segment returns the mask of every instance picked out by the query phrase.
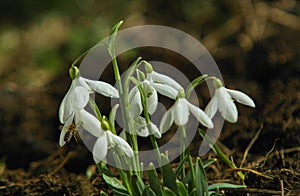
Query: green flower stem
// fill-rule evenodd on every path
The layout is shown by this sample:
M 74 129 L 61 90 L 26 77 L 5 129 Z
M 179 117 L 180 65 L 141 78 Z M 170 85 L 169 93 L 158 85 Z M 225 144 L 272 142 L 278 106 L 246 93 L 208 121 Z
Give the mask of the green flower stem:
M 143 109 L 143 111 L 145 118 L 148 130 L 149 130 L 151 143 L 155 151 L 156 157 L 159 164 L 160 166 L 161 160 L 161 153 L 160 153 L 158 145 L 154 135 L 152 134 L 151 121 L 148 111 L 148 109 L 146 101 L 146 96 L 145 92 L 142 87 L 140 83 L 136 80 L 133 77 L 132 79 L 137 86 L 141 96 L 141 101 Z
M 186 155 L 185 151 L 186 147 L 186 139 L 187 141 L 186 134 L 186 127 L 184 126 L 182 126 L 180 127 L 181 131 L 180 146 L 180 162 L 184 160 Z M 184 178 L 185 176 L 185 167 L 182 167 L 181 173 L 181 177 Z
M 126 139 L 128 143 L 132 146 L 135 156 L 134 157 L 134 161 L 133 166 L 135 171 L 139 171 L 139 163 L 138 150 L 137 139 L 134 133 L 128 133 L 131 132 L 130 128 L 129 109 L 128 96 L 128 92 L 127 90 L 123 90 L 122 82 L 116 57 L 115 45 L 115 41 L 119 27 L 122 25 L 123 21 L 121 21 L 118 23 L 113 27 L 111 35 L 108 41 L 108 51 L 111 57 L 112 57 L 112 61 L 115 79 L 116 80 L 116 84 L 119 94 L 120 105 L 122 116 L 123 121 L 125 128 Z
M 102 114 L 101 113 L 94 99 L 92 98 L 90 98 L 89 101 L 90 106 L 91 106 L 95 113 L 99 121 L 102 122 L 103 120 Z

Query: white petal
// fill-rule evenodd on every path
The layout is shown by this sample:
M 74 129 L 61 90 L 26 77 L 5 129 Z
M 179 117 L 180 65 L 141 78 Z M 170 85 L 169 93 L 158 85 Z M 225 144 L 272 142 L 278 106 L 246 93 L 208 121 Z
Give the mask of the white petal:
M 86 79 L 80 76 L 81 77 L 79 77 L 75 79 L 74 78 L 75 84 L 75 86 L 81 86 L 88 90 L 88 91 L 92 91 L 92 90 L 88 84 L 86 83 Z
M 186 124 L 188 122 L 189 114 L 189 109 L 186 103 L 184 98 L 179 98 L 176 102 L 174 106 L 174 118 L 175 124 L 179 125 L 177 126 L 182 126 Z
M 218 100 L 216 94 L 212 97 L 212 98 L 208 104 L 205 109 L 205 113 L 209 116 L 208 117 L 212 119 L 216 113 L 218 108 Z
M 156 111 L 158 103 L 158 98 L 156 90 L 152 87 L 150 87 L 150 88 L 152 92 L 148 92 L 148 91 L 145 92 L 147 97 L 146 96 L 146 101 L 148 109 L 149 114 L 153 114 Z
M 73 111 L 73 99 L 74 85 L 75 85 L 73 80 L 69 90 L 68 91 L 62 101 L 59 108 L 59 119 L 62 124 L 64 124 L 67 120 L 72 115 Z
M 175 89 L 167 85 L 158 83 L 152 83 L 151 85 L 161 94 L 165 96 L 175 100 L 178 94 L 178 90 Z
M 82 110 L 87 104 L 89 100 L 89 93 L 87 89 L 81 86 L 76 86 L 74 89 L 73 102 L 73 106 L 75 111 Z
M 60 137 L 59 140 L 59 144 L 61 147 L 65 145 L 66 142 L 64 141 L 65 135 L 68 130 L 70 125 L 71 125 L 73 121 L 74 113 L 66 122 L 64 125 L 62 130 L 61 131 Z
M 101 81 L 96 81 L 85 79 L 84 79 L 93 91 L 94 91 L 98 93 L 107 97 L 115 98 L 119 98 L 119 95 L 118 90 L 108 83 Z
M 217 89 L 216 93 L 217 93 L 216 95 L 218 99 L 218 107 L 222 117 L 228 121 L 232 123 L 233 123 L 237 122 L 238 116 L 238 112 L 233 100 L 223 86 L 222 88 Z
M 151 128 L 151 133 L 149 134 L 153 134 L 156 138 L 161 138 L 161 134 L 158 128 L 155 124 L 151 122 L 151 126 L 150 124 Z
M 142 112 L 142 108 L 141 97 L 137 87 L 135 87 L 130 91 L 129 95 L 130 107 L 130 116 L 133 118 L 137 118 Z
M 140 116 L 138 116 L 134 121 L 135 131 L 136 129 L 136 134 L 142 137 L 146 137 L 149 136 L 149 131 L 147 127 L 146 122 L 144 118 Z
M 77 124 L 81 124 L 83 128 L 90 132 L 92 134 L 97 137 L 101 136 L 103 134 L 103 130 L 101 129 L 101 125 L 99 120 L 94 116 L 88 112 L 84 110 L 80 110 L 79 112 L 75 114 L 76 125 Z
M 98 138 L 94 145 L 93 150 L 93 157 L 95 162 L 98 163 L 103 160 L 106 156 L 107 154 L 107 144 L 108 146 L 107 141 L 106 135 L 105 133 L 103 134 L 99 137 Z
M 244 93 L 240 91 L 228 89 L 226 89 L 227 91 L 233 99 L 240 103 L 251 107 L 255 107 L 255 105 L 253 101 L 249 96 Z
M 183 89 L 179 83 L 178 83 L 170 77 L 166 75 L 161 74 L 154 71 L 151 72 L 153 73 L 151 73 L 153 81 L 160 83 L 166 84 L 176 89 L 177 90 Z
M 128 157 L 133 157 L 134 154 L 132 149 L 128 143 L 122 138 L 116 135 L 115 135 L 109 131 L 107 131 L 107 135 L 108 133 L 112 139 L 125 153 Z
M 206 113 L 204 111 L 188 102 L 187 102 L 190 112 L 192 113 L 201 124 L 209 128 L 210 129 L 212 129 L 214 127 L 213 123 Z
M 171 126 L 174 120 L 173 109 L 171 108 L 163 115 L 160 125 L 160 131 L 162 134 L 169 130 L 169 129 Z

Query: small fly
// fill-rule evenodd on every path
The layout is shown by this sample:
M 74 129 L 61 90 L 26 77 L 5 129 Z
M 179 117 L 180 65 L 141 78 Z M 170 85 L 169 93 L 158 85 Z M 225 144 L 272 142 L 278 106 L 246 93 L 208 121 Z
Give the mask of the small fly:
M 65 132 L 64 141 L 68 143 L 69 143 L 72 138 L 73 136 L 75 140 L 77 142 L 78 142 L 76 136 L 76 134 L 78 130 L 77 126 L 73 123 L 68 127 L 68 129 L 66 133 Z

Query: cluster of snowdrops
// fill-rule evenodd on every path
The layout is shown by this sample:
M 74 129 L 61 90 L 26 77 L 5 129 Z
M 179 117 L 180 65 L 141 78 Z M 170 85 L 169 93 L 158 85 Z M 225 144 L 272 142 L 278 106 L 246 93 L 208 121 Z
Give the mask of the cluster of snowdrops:
M 181 167 L 175 170 L 169 168 L 167 152 L 160 152 L 156 140 L 168 131 L 174 123 L 183 133 L 187 131 L 186 126 L 192 114 L 202 126 L 212 129 L 214 125 L 212 119 L 218 111 L 224 119 L 232 123 L 237 122 L 238 113 L 235 101 L 251 107 L 255 107 L 253 100 L 242 92 L 225 88 L 221 80 L 213 76 L 202 75 L 196 78 L 186 90 L 174 79 L 167 75 L 156 72 L 153 66 L 145 60 L 137 58 L 128 69 L 123 80 L 120 76 L 119 69 L 115 54 L 114 40 L 121 22 L 114 27 L 107 49 L 113 60 L 114 75 L 116 82 L 116 88 L 107 82 L 91 80 L 80 76 L 80 70 L 74 65 L 78 62 L 73 63 L 69 71 L 72 82 L 70 88 L 63 99 L 59 109 L 59 120 L 63 125 L 58 145 L 63 146 L 68 142 L 74 131 L 81 127 L 96 138 L 92 152 L 95 161 L 105 180 L 116 195 L 155 195 L 182 194 L 197 195 L 211 192 L 208 186 L 200 186 L 198 181 L 201 177 L 198 170 L 203 171 L 202 163 L 194 164 L 185 145 L 185 141 L 181 141 L 183 148 L 180 163 Z M 162 175 L 169 175 L 160 180 L 157 175 L 154 166 L 150 164 L 148 168 L 151 172 L 147 175 L 152 180 L 147 184 L 143 182 L 143 165 L 139 162 L 137 137 L 150 137 L 151 141 Z M 204 110 L 190 103 L 188 99 L 191 90 L 207 80 L 212 80 L 215 90 L 214 94 Z M 103 115 L 91 95 L 95 93 L 114 99 L 119 99 L 119 103 L 113 106 L 108 117 Z M 159 124 L 152 123 L 151 115 L 158 109 L 158 96 L 165 96 L 173 100 L 173 105 L 164 113 Z M 105 160 L 109 150 L 113 151 L 113 156 L 117 166 L 125 163 L 129 165 L 127 170 L 119 169 L 120 179 L 116 178 L 106 167 Z M 115 121 L 117 111 L 121 111 L 123 122 L 123 130 L 118 130 Z M 189 165 L 190 172 L 185 172 L 184 164 L 187 161 Z M 86 111 L 86 106 L 92 107 L 92 112 Z M 171 179 L 175 175 L 175 183 Z M 152 183 L 157 180 L 158 185 Z

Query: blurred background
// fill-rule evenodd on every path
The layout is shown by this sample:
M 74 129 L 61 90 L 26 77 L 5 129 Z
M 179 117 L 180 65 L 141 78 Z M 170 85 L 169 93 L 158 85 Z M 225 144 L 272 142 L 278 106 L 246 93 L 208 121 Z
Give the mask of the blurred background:
M 0 149 L 0 155 L 5 161 L 7 169 L 28 168 L 31 162 L 44 159 L 59 149 L 58 142 L 59 134 L 58 107 L 71 82 L 68 76 L 68 69 L 71 63 L 80 55 L 108 35 L 112 27 L 120 20 L 124 20 L 124 24 L 121 29 L 138 25 L 152 24 L 168 26 L 179 29 L 191 35 L 201 42 L 209 51 L 217 63 L 224 77 L 225 84 L 229 87 L 241 90 L 252 96 L 258 106 L 255 110 L 244 107 L 238 106 L 241 115 L 237 124 L 226 124 L 220 140 L 228 147 L 237 151 L 243 151 L 262 123 L 265 127 L 258 142 L 259 146 L 251 148 L 253 153 L 264 153 L 271 149 L 276 138 L 280 138 L 277 146 L 286 147 L 299 146 L 300 104 L 300 64 L 299 57 L 300 41 L 299 37 L 300 29 L 300 2 L 295 0 L 226 0 L 222 1 L 210 0 L 205 1 L 193 0 L 183 1 L 139 0 L 115 0 L 107 1 L 85 0 L 45 1 L 27 0 L 19 1 L 1 0 L 0 5 Z M 87 164 L 92 163 L 91 158 Z

